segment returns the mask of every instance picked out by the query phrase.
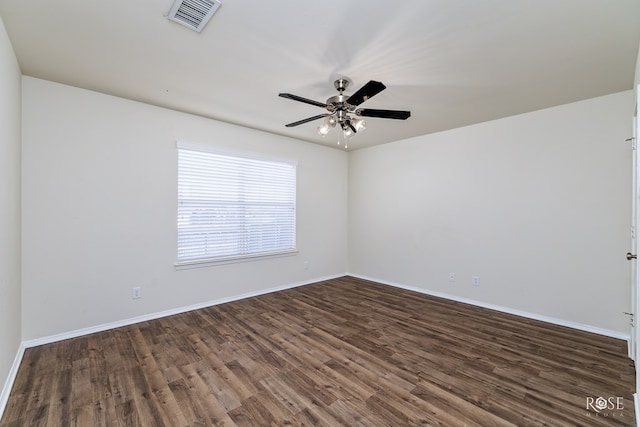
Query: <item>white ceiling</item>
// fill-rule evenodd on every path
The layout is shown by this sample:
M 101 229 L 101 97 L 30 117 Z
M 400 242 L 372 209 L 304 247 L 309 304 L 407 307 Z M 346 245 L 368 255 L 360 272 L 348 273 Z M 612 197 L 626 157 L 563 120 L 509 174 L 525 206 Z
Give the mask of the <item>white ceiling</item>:
M 285 124 L 326 112 L 318 107 L 278 97 L 278 93 L 287 92 L 322 102 L 337 93 L 332 85 L 337 76 L 347 76 L 352 82 L 348 95 L 370 80 L 381 80 L 388 88 L 361 106 L 368 108 L 411 110 L 413 116 L 406 121 L 367 118 L 367 129 L 349 141 L 352 150 L 631 89 L 640 39 L 640 0 L 407 0 L 388 2 L 377 0 L 325 0 L 317 2 L 294 0 L 225 0 L 201 34 L 166 19 L 173 0 L 55 0 L 0 0 L 0 11 L 23 74 L 336 147 L 337 130 L 322 138 L 316 132 L 319 120 L 288 129 Z

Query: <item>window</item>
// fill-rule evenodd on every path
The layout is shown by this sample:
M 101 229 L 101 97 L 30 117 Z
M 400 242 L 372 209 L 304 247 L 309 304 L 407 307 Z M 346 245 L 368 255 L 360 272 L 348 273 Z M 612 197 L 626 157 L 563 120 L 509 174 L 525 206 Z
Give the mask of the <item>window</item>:
M 296 184 L 296 162 L 274 160 L 243 154 L 232 154 L 219 151 L 207 146 L 178 142 L 178 265 L 184 265 L 233 260 L 261 256 L 276 255 L 295 252 Z

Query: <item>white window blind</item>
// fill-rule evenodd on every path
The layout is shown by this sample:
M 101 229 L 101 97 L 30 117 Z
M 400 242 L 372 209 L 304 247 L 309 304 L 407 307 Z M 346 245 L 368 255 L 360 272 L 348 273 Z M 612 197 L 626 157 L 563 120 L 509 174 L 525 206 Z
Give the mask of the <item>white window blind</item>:
M 178 142 L 178 264 L 185 264 L 220 261 L 290 252 L 295 251 L 296 185 L 296 162 L 278 161 L 242 154 L 232 154 L 216 151 L 210 147 Z

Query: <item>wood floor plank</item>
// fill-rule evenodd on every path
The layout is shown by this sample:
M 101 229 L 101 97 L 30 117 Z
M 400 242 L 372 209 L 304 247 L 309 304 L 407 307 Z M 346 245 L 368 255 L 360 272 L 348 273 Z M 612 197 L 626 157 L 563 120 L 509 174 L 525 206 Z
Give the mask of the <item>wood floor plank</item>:
M 0 427 L 35 426 L 389 426 L 433 425 L 438 426 L 633 426 L 635 371 L 623 341 L 349 277 L 343 277 L 171 316 L 26 350 L 5 410 Z M 622 399 L 622 408 L 597 410 L 587 403 L 599 397 Z
M 234 423 L 230 417 L 229 412 L 216 395 L 212 393 L 203 376 L 197 370 L 195 366 L 191 365 L 181 367 L 185 376 L 185 380 L 192 390 L 190 393 L 195 404 L 205 416 L 207 421 L 206 425 L 232 426 Z
M 369 419 L 366 411 L 357 405 L 354 405 L 349 402 L 338 399 L 329 406 L 329 409 L 340 424 L 338 425 L 360 427 L 378 427 L 373 421 Z

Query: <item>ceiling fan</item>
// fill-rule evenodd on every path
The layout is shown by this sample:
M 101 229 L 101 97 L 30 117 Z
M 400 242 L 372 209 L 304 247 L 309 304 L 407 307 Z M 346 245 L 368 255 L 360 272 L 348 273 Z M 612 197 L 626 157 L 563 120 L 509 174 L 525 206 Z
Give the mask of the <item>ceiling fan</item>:
M 411 116 L 410 111 L 357 108 L 362 103 L 384 90 L 386 87 L 382 82 L 371 80 L 349 97 L 343 93 L 349 85 L 350 81 L 345 78 L 335 80 L 334 85 L 340 94 L 327 99 L 326 103 L 319 102 L 289 93 L 280 93 L 279 96 L 285 98 L 324 108 L 329 112 L 321 114 L 291 123 L 287 124 L 286 127 L 292 127 L 323 118 L 326 118 L 318 128 L 318 133 L 323 136 L 328 134 L 331 129 L 339 125 L 345 137 L 349 137 L 365 129 L 365 121 L 354 116 L 405 120 Z

